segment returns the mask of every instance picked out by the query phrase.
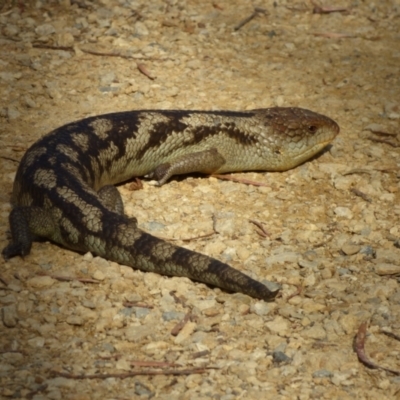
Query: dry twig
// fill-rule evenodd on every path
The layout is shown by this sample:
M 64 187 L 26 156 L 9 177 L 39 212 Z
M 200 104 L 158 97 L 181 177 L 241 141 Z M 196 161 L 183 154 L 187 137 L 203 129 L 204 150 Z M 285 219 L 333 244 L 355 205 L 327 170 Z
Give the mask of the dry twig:
M 257 186 L 268 187 L 269 185 L 265 183 L 258 182 L 240 178 L 238 178 L 232 175 L 227 175 L 213 174 L 209 176 L 211 176 L 221 180 L 227 180 L 239 183 L 247 184 L 248 185 Z
M 260 230 L 261 231 L 256 230 L 256 233 L 261 236 L 265 238 L 270 236 L 271 235 L 267 232 L 262 223 L 259 222 L 254 220 L 249 220 L 249 222 L 250 222 L 257 226 Z
M 37 275 L 44 276 L 48 276 L 56 280 L 63 281 L 78 281 L 82 283 L 92 283 L 99 284 L 100 282 L 99 280 L 88 278 L 71 277 L 58 275 L 48 274 L 44 273 L 40 273 Z
M 343 176 L 355 174 L 370 174 L 370 175 L 375 171 L 368 169 L 356 168 L 354 169 L 353 169 L 343 173 Z
M 53 50 L 59 50 L 75 52 L 76 51 L 80 51 L 87 54 L 99 56 L 112 57 L 118 57 L 128 59 L 138 60 L 157 61 L 163 61 L 172 60 L 169 58 L 163 58 L 141 57 L 137 57 L 127 52 L 124 53 L 123 51 L 116 49 L 111 49 L 111 51 L 106 51 L 93 49 L 85 47 L 61 46 L 54 45 L 37 42 L 33 42 L 32 46 L 33 48 Z M 4 38 L 8 39 L 12 40 L 12 38 Z M 15 41 L 21 41 L 20 39 Z
M 49 384 L 44 383 L 40 385 L 36 388 L 36 389 L 28 393 L 25 398 L 27 399 L 31 399 L 37 394 L 47 389 L 48 385 Z
M 176 291 L 173 290 L 168 293 L 173 297 L 173 298 L 176 303 L 181 305 L 186 306 L 186 301 L 187 299 L 182 296 L 178 296 L 176 295 Z
M 74 51 L 74 48 L 71 46 L 59 46 L 48 44 L 37 42 L 33 42 L 32 45 L 33 48 L 41 49 L 54 50 L 70 51 Z
M 175 363 L 164 361 L 147 361 L 138 360 L 134 361 L 130 361 L 130 365 L 136 367 L 151 367 L 156 368 L 175 367 L 179 367 L 182 366 L 176 363 Z
M 367 130 L 368 130 L 377 135 L 383 136 L 387 136 L 392 137 L 390 136 L 395 136 L 398 134 L 395 132 L 391 132 L 387 131 L 385 127 L 379 124 L 371 124 L 364 129 Z
M 350 11 L 346 8 L 342 7 L 336 7 L 322 6 L 311 0 L 311 4 L 312 3 L 314 7 L 313 9 L 313 13 L 318 14 L 326 14 L 334 12 L 346 12 Z
M 5 278 L 0 275 L 0 282 L 1 282 L 6 286 L 8 286 L 9 283 L 8 282 Z
M 397 340 L 400 341 L 400 335 L 395 334 L 392 332 L 385 329 L 381 329 L 381 332 L 388 336 Z
M 360 197 L 364 200 L 371 203 L 372 201 L 372 199 L 367 195 L 361 191 L 355 188 L 350 189 L 350 191 L 357 196 Z
M 395 140 L 383 139 L 372 137 L 368 137 L 368 139 L 374 142 L 387 144 L 393 147 L 400 147 L 400 144 L 396 141 Z
M 0 156 L 0 158 L 10 161 L 17 163 L 21 162 L 20 161 L 11 157 L 4 156 Z
M 51 372 L 53 376 L 57 376 L 64 377 L 68 379 L 73 379 L 77 380 L 86 379 L 104 379 L 113 378 L 124 379 L 137 376 L 153 375 L 172 375 L 176 376 L 183 375 L 202 374 L 211 369 L 215 369 L 212 367 L 205 368 L 180 369 L 167 369 L 158 371 L 152 370 L 145 370 L 133 371 L 125 373 L 109 373 L 87 374 L 89 375 L 81 374 L 71 374 L 53 370 Z
M 180 241 L 189 242 L 195 240 L 201 239 L 213 236 L 216 232 L 214 231 L 203 235 L 202 235 L 186 238 L 171 238 L 163 236 L 158 236 L 158 238 L 171 242 L 176 241 Z
M 179 334 L 179 333 L 190 319 L 191 318 L 191 314 L 189 311 L 181 321 L 177 323 L 171 331 L 171 335 L 176 336 Z
M 367 330 L 367 322 L 363 322 L 360 326 L 357 333 L 355 343 L 355 349 L 358 357 L 361 362 L 368 367 L 374 369 L 381 369 L 394 374 L 400 375 L 400 371 L 381 366 L 375 363 L 368 358 L 365 352 L 365 345 Z
M 137 63 L 137 67 L 140 72 L 144 75 L 148 77 L 149 79 L 154 80 L 156 78 L 148 69 L 143 63 Z
M 318 36 L 335 39 L 346 38 L 356 38 L 357 36 L 353 34 L 344 33 L 332 32 L 314 32 L 313 34 L 314 36 Z
M 0 354 L 13 353 L 21 354 L 25 356 L 26 356 L 26 352 L 18 350 L 13 350 L 9 349 L 9 350 L 0 351 Z
M 29 148 L 28 147 L 16 145 L 14 145 L 8 144 L 10 145 L 6 145 L 6 147 L 12 149 L 14 151 L 27 152 L 25 151 Z M 18 161 L 19 163 L 19 160 Z
M 262 14 L 268 14 L 267 10 L 262 8 L 256 7 L 254 8 L 254 12 L 248 17 L 244 19 L 240 22 L 234 27 L 234 30 L 237 31 L 257 16 L 257 15 Z
M 122 303 L 124 307 L 128 308 L 137 307 L 142 308 L 153 309 L 154 307 L 154 306 L 142 303 L 136 302 L 130 302 L 126 301 Z
M 204 357 L 210 354 L 210 351 L 208 350 L 202 350 L 204 351 L 200 351 L 192 354 L 191 357 L 194 359 Z
M 127 185 L 127 189 L 131 191 L 134 191 L 143 189 L 143 184 L 141 180 L 139 178 L 135 177 L 133 182 L 131 182 Z
M 296 287 L 296 291 L 290 295 L 286 298 L 286 301 L 290 300 L 292 298 L 302 294 L 303 290 L 303 287 L 299 285 L 294 286 Z
M 189 238 L 171 239 L 169 239 L 173 241 L 175 240 L 179 240 L 188 242 L 189 241 L 201 239 L 213 236 L 214 234 L 215 236 L 215 231 L 211 232 L 206 234 L 193 237 Z

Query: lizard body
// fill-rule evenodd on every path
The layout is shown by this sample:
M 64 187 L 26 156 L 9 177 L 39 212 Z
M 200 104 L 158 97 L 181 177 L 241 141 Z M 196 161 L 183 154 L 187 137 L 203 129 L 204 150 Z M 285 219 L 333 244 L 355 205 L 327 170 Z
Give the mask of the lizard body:
M 270 291 L 266 286 L 224 263 L 204 255 L 173 245 L 140 230 L 135 219 L 124 215 L 121 197 L 113 185 L 137 176 L 147 175 L 156 178 L 161 186 L 173 175 L 193 172 L 218 173 L 252 170 L 283 171 L 294 167 L 307 160 L 331 142 L 339 132 L 339 126 L 329 118 L 305 109 L 277 107 L 239 112 L 229 111 L 205 111 L 151 110 L 120 112 L 91 117 L 67 124 L 42 137 L 28 149 L 21 161 L 15 178 L 12 199 L 12 210 L 10 214 L 11 242 L 2 250 L 5 259 L 18 255 L 23 256 L 29 254 L 33 240 L 39 237 L 47 239 L 77 251 L 94 253 L 107 259 L 143 270 L 171 276 L 183 276 L 232 291 L 242 292 L 254 297 L 267 300 L 275 297 L 277 291 Z

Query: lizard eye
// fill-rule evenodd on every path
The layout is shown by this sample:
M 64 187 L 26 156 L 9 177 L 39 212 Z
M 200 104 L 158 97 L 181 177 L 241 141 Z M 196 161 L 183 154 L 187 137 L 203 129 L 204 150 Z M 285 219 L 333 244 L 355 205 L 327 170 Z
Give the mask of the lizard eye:
M 317 130 L 318 129 L 317 126 L 313 125 L 309 125 L 311 126 L 308 126 L 308 131 L 311 133 L 315 133 Z

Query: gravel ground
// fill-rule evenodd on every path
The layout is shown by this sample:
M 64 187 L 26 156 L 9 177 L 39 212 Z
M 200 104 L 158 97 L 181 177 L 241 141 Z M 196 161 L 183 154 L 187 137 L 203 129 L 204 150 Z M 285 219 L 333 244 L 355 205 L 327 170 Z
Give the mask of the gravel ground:
M 371 369 L 359 361 L 353 345 L 360 326 L 367 322 L 365 352 L 374 363 L 400 371 L 400 342 L 383 332 L 400 333 L 400 187 L 399 183 L 400 59 L 400 1 L 320 1 L 325 6 L 344 7 L 344 11 L 313 13 L 312 2 L 280 1 L 111 0 L 0 1 L 0 78 L 1 189 L 0 198 L 1 248 L 7 244 L 9 200 L 18 163 L 26 149 L 43 134 L 65 123 L 91 115 L 131 109 L 248 109 L 275 106 L 301 106 L 327 115 L 339 122 L 341 133 L 326 152 L 296 169 L 282 173 L 239 173 L 234 176 L 264 183 L 259 187 L 207 177 L 192 176 L 175 179 L 158 189 L 145 181 L 143 190 L 133 192 L 128 184 L 120 187 L 128 214 L 136 216 L 142 229 L 188 248 L 216 257 L 260 280 L 274 281 L 282 285 L 282 296 L 269 303 L 215 289 L 181 278 L 170 278 L 134 270 L 88 254 L 80 255 L 46 242 L 35 243 L 29 256 L 0 263 L 0 394 L 1 398 L 58 399 L 260 399 L 396 399 L 400 392 L 400 376 L 382 369 Z M 262 8 L 252 20 L 235 30 L 240 22 L 253 13 L 255 6 Z M 263 235 L 250 220 L 260 221 L 268 235 Z M 92 379 L 75 378 L 101 373 Z

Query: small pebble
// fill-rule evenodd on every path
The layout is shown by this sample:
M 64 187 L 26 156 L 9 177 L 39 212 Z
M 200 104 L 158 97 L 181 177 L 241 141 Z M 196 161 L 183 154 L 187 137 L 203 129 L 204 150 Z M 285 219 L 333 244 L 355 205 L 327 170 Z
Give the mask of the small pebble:
M 329 378 L 333 376 L 333 373 L 330 371 L 323 369 L 316 371 L 311 375 L 315 378 Z
M 79 316 L 69 316 L 66 320 L 66 322 L 70 325 L 74 325 L 79 326 L 83 325 L 83 319 Z
M 193 322 L 187 322 L 179 333 L 174 340 L 174 343 L 177 344 L 181 344 L 191 336 L 195 330 L 197 324 Z
M 286 354 L 281 351 L 274 351 L 272 355 L 273 355 L 273 359 L 276 364 L 287 363 L 291 361 L 291 358 L 286 355 Z
M 14 106 L 8 106 L 6 109 L 7 114 L 7 118 L 10 120 L 14 120 L 20 118 L 21 114 L 19 110 Z
M 15 303 L 10 305 L 2 307 L 2 320 L 4 325 L 9 328 L 12 328 L 16 326 L 18 322 L 18 316 Z
M 251 311 L 260 316 L 263 316 L 269 314 L 272 310 L 273 309 L 268 303 L 264 302 L 255 302 L 251 307 Z
M 47 36 L 52 34 L 56 31 L 55 30 L 54 26 L 48 23 L 44 23 L 46 24 L 38 25 L 35 29 L 35 31 L 38 35 L 43 36 Z
M 353 218 L 353 214 L 349 208 L 345 207 L 336 207 L 334 210 L 335 214 L 339 217 L 343 217 L 348 219 L 352 219 Z
M 382 276 L 389 275 L 396 275 L 400 274 L 400 265 L 396 265 L 387 263 L 380 263 L 374 266 L 375 273 Z
M 361 247 L 361 246 L 354 244 L 350 242 L 348 242 L 344 244 L 341 249 L 347 255 L 352 255 L 356 254 L 360 251 Z
M 49 287 L 53 285 L 56 281 L 56 280 L 49 276 L 44 275 L 42 276 L 36 276 L 27 280 L 27 285 L 36 288 L 40 288 Z
M 376 252 L 372 246 L 366 245 L 361 247 L 360 252 L 361 254 L 365 254 L 367 256 L 375 257 L 376 253 Z
M 178 320 L 182 320 L 185 316 L 186 315 L 182 312 L 170 311 L 166 312 L 165 311 L 162 315 L 163 320 L 165 321 Z
M 92 274 L 92 278 L 97 280 L 102 281 L 105 279 L 105 275 L 102 271 L 98 270 L 97 270 Z
M 289 329 L 289 322 L 285 319 L 279 316 L 278 316 L 271 321 L 266 323 L 265 325 L 272 333 L 276 333 L 280 335 L 286 335 Z
M 339 276 L 343 276 L 351 274 L 351 271 L 347 268 L 338 268 L 338 270 L 337 270 L 339 274 Z
M 317 325 L 314 326 L 306 329 L 302 331 L 302 335 L 305 337 L 312 339 L 319 340 L 324 340 L 326 337 L 326 333 L 325 329 L 321 326 Z

